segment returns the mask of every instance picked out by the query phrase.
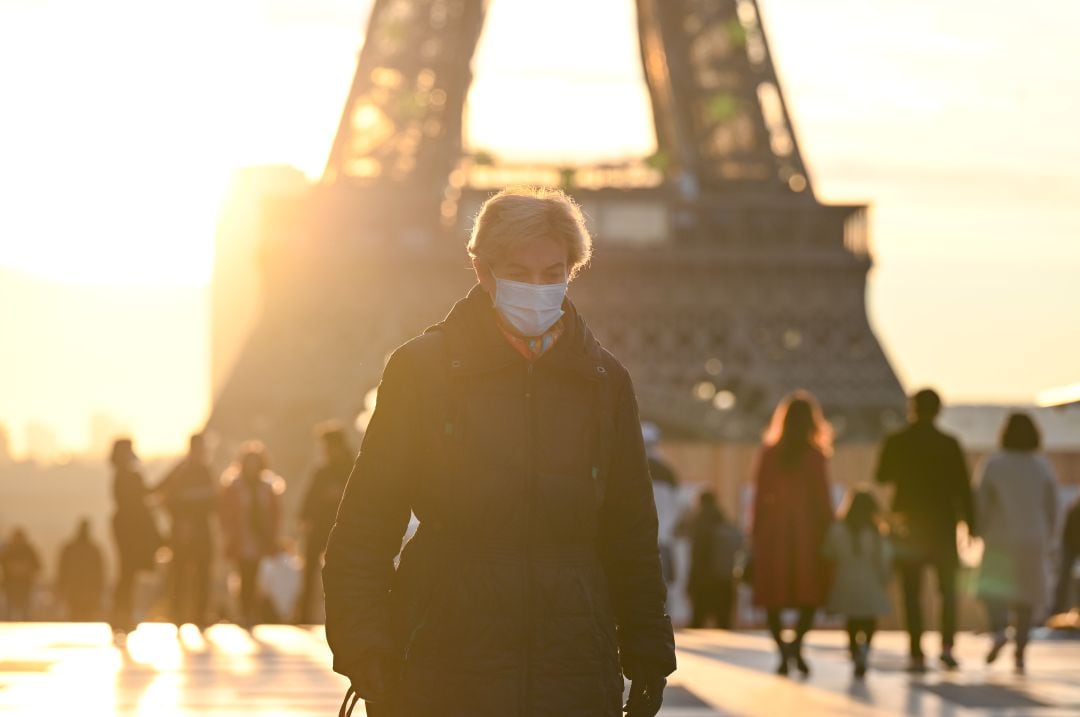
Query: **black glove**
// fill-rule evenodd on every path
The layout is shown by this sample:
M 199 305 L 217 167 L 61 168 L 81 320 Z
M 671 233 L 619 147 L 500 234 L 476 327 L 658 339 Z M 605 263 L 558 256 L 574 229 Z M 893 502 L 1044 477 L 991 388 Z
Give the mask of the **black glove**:
M 352 690 L 362 699 L 366 702 L 382 702 L 394 689 L 398 675 L 393 662 L 388 656 L 381 654 L 372 654 L 351 668 L 348 673 Z
M 639 676 L 632 680 L 628 699 L 623 709 L 628 717 L 655 717 L 659 711 L 662 704 L 663 694 L 667 681 L 665 677 L 649 677 Z

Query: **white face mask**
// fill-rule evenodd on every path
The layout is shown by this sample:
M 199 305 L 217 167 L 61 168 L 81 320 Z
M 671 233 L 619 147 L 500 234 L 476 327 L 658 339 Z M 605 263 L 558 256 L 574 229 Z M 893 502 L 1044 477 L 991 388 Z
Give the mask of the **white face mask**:
M 532 337 L 544 334 L 564 313 L 561 307 L 569 284 L 565 281 L 555 284 L 538 285 L 496 278 L 496 290 L 495 305 L 507 321 L 524 336 Z

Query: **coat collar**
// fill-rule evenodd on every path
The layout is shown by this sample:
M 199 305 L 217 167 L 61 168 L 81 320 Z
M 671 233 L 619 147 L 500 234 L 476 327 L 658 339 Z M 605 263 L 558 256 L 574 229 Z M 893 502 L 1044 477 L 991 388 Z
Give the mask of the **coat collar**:
M 424 332 L 441 331 L 446 338 L 451 374 L 465 375 L 496 370 L 513 365 L 523 365 L 529 362 L 507 342 L 496 322 L 495 309 L 487 293 L 477 283 L 466 296 L 457 302 L 443 321 Z M 603 379 L 607 372 L 598 343 L 568 297 L 563 303 L 564 333 L 551 349 L 534 361 L 537 366 L 575 372 L 594 380 Z

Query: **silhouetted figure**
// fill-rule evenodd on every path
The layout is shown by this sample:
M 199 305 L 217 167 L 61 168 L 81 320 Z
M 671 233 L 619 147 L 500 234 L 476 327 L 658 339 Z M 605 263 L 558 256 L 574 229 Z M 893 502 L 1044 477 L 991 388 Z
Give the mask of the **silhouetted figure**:
M 235 463 L 226 470 L 222 478 L 224 487 L 221 494 L 220 515 L 225 541 L 226 556 L 235 564 L 240 576 L 240 597 L 241 625 L 250 627 L 263 618 L 260 608 L 261 600 L 258 584 L 259 565 L 262 560 L 280 551 L 280 495 L 284 490 L 284 481 L 268 469 L 264 446 L 256 440 L 244 444 Z
M 678 527 L 681 523 L 684 511 L 675 472 L 661 454 L 659 446 L 661 435 L 660 429 L 652 422 L 643 422 L 642 427 L 658 520 L 658 541 L 662 570 L 665 582 L 669 588 L 677 581 L 675 554 Z
M 926 388 L 913 396 L 910 403 L 910 425 L 887 438 L 882 447 L 876 474 L 877 482 L 896 486 L 891 509 L 894 515 L 898 565 L 903 588 L 905 613 L 910 639 L 910 669 L 917 672 L 926 669 L 921 643 L 923 629 L 921 597 L 923 573 L 928 566 L 935 570 L 941 601 L 942 664 L 950 670 L 958 666 L 953 653 L 956 629 L 956 576 L 959 562 L 956 533 L 958 522 L 965 521 L 971 534 L 975 534 L 973 498 L 964 456 L 957 439 L 939 430 L 934 423 L 940 411 L 942 401 L 936 392 Z
M 318 590 L 320 573 L 327 540 L 336 516 L 355 456 L 342 428 L 334 423 L 323 426 L 320 435 L 322 454 L 322 463 L 314 473 L 302 504 L 300 514 L 302 532 L 304 539 L 304 567 L 303 586 L 296 618 L 298 623 L 310 623 L 315 621 L 313 613 L 314 602 L 322 597 Z
M 148 492 L 130 439 L 115 440 L 110 459 L 114 470 L 113 495 L 116 506 L 112 522 L 118 556 L 119 570 L 114 592 L 111 623 L 115 632 L 125 633 L 135 628 L 135 589 L 138 572 L 154 568 L 156 550 L 163 544 L 147 502 Z
M 214 480 L 207 457 L 204 437 L 200 433 L 190 437 L 188 454 L 168 473 L 155 490 L 162 498 L 171 520 L 170 545 L 172 552 L 170 572 L 170 606 L 171 618 L 178 626 L 187 622 L 203 627 L 207 624 L 213 552 L 211 522 L 217 504 L 217 485 Z
M 1080 499 L 1078 499 L 1067 512 L 1061 539 L 1061 558 L 1052 612 L 1057 613 L 1067 612 L 1075 606 L 1076 601 L 1070 597 L 1073 584 L 1073 571 L 1075 563 L 1080 557 Z
M 828 612 L 845 617 L 855 676 L 861 679 L 867 671 L 869 653 L 878 618 L 892 612 L 888 592 L 893 549 L 884 534 L 877 502 L 869 492 L 858 491 L 851 494 L 841 520 L 831 526 L 822 552 L 836 567 L 828 604 Z
M 1040 434 L 1032 418 L 1027 413 L 1013 413 L 1008 417 L 1002 433 L 1000 451 L 986 460 L 979 472 L 976 502 L 984 550 L 978 581 L 978 593 L 986 605 L 993 637 L 992 647 L 986 658 L 988 664 L 996 659 L 1007 641 L 1006 634 L 1011 612 L 1015 619 L 1015 670 L 1023 673 L 1025 652 L 1034 613 L 1046 610 L 1049 596 L 1046 561 L 1052 545 L 1057 514 L 1057 480 L 1050 462 L 1039 452 Z
M 64 605 L 67 620 L 79 622 L 96 621 L 102 619 L 102 602 L 105 586 L 105 568 L 103 551 L 91 536 L 89 519 L 81 519 L 75 537 L 61 548 L 56 585 L 57 596 Z
M 328 636 L 336 670 L 347 676 L 373 716 L 619 715 L 623 685 L 618 661 L 631 681 L 629 717 L 652 717 L 659 710 L 667 675 L 675 669 L 674 634 L 664 610 L 665 590 L 657 548 L 657 518 L 634 392 L 628 373 L 597 341 L 565 294 L 567 282 L 586 261 L 591 243 L 580 210 L 563 193 L 550 190 L 510 190 L 489 199 L 478 216 L 469 246 L 479 284 L 454 306 L 445 320 L 394 352 L 384 372 L 377 403 L 328 544 L 324 572 Z M 395 562 L 412 510 L 420 527 Z
M 3 576 L 2 583 L 6 601 L 7 611 L 6 620 L 18 622 L 32 620 L 32 597 L 36 579 L 41 569 L 40 559 L 36 550 L 29 541 L 24 530 L 16 526 L 12 531 L 8 540 L 0 550 L 0 570 Z
M 752 576 L 754 603 L 766 609 L 769 629 L 779 649 L 780 657 L 777 673 L 786 676 L 791 662 L 804 675 L 810 671 L 801 651 L 803 638 L 812 626 L 816 610 L 824 603 L 828 586 L 827 571 L 821 551 L 825 536 L 833 517 L 827 477 L 827 456 L 831 442 L 830 430 L 812 394 L 800 391 L 786 398 L 777 408 L 758 458 L 754 480 L 755 488 L 752 531 L 753 567 Z M 798 614 L 793 641 L 789 643 L 783 639 L 782 613 L 783 609 L 796 609 Z
M 733 524 L 729 522 L 717 503 L 716 495 L 710 491 L 705 491 L 699 496 L 698 507 L 689 524 L 689 536 L 692 543 L 690 568 L 687 587 L 692 606 L 691 628 L 705 628 L 713 618 L 717 627 L 723 629 L 732 629 L 735 601 L 735 571 L 737 556 L 744 543 L 742 532 Z

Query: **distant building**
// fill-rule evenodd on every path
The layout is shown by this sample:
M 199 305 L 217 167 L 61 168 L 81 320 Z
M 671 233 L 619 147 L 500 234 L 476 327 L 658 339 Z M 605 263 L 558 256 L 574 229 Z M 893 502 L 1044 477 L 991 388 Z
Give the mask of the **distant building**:
M 946 406 L 939 421 L 943 429 L 955 434 L 967 450 L 974 452 L 993 451 L 1000 443 L 999 437 L 1006 418 L 1013 411 L 1021 410 L 1031 414 L 1042 434 L 1044 448 L 1048 452 L 1080 452 L 1080 401 L 1067 406 L 1059 407 L 1049 407 L 997 405 L 962 405 Z
M 51 427 L 39 422 L 31 422 L 26 425 L 25 432 L 25 439 L 26 453 L 29 458 L 38 462 L 45 463 L 56 461 L 60 454 L 60 447 L 56 432 Z

